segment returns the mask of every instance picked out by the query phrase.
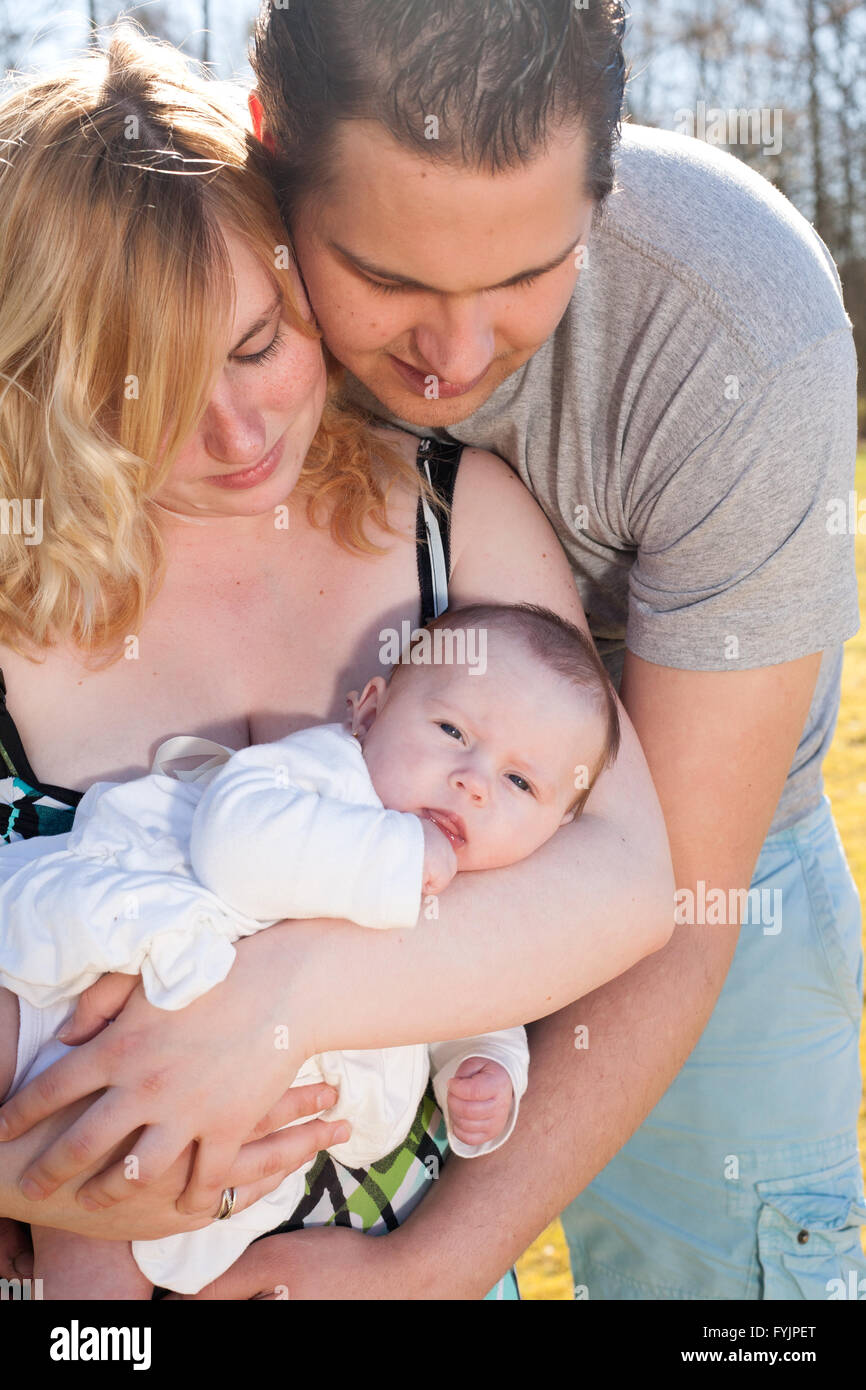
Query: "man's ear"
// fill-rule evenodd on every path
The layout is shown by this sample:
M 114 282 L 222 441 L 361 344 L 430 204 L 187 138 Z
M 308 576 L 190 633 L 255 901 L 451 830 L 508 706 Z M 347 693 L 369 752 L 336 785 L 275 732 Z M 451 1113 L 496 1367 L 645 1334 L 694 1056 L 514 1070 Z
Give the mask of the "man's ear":
M 248 106 L 255 136 L 272 154 L 276 149 L 275 140 L 266 126 L 263 107 L 257 92 L 253 90 L 248 97 Z
M 357 692 L 350 692 L 347 701 L 351 711 L 351 733 L 363 741 L 385 704 L 387 685 L 383 677 L 377 676 L 368 682 L 359 697 Z

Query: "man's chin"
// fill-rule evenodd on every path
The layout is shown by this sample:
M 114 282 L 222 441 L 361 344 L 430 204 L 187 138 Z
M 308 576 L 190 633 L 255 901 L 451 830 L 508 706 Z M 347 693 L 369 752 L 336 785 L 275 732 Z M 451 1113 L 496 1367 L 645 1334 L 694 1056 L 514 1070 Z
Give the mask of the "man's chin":
M 446 429 L 468 418 L 486 402 L 501 383 L 501 378 L 492 378 L 489 387 L 486 381 L 464 395 L 447 399 L 428 399 L 408 391 L 384 387 L 377 389 L 378 383 L 369 383 L 366 388 L 397 419 L 416 426 Z

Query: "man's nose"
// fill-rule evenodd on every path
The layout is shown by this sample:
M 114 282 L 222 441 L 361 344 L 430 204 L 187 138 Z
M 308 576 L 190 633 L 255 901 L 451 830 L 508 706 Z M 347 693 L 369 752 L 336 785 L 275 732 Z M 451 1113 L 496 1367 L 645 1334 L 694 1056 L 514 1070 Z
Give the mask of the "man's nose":
M 241 467 L 250 466 L 258 462 L 265 452 L 266 434 L 264 420 L 259 412 L 243 408 L 230 389 L 218 388 L 211 397 L 200 425 L 200 436 L 207 452 L 218 462 Z
M 449 384 L 466 386 L 482 375 L 494 357 L 495 345 L 495 332 L 488 310 L 477 295 L 460 302 L 448 303 L 441 302 L 424 322 L 415 327 L 414 336 L 418 351 L 433 374 Z

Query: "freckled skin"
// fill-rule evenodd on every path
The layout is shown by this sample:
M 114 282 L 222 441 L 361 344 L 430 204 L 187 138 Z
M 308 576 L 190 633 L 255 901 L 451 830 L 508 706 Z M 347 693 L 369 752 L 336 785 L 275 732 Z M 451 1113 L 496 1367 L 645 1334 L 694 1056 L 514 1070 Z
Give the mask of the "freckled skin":
M 320 339 L 305 337 L 281 321 L 278 307 L 261 331 L 230 355 L 213 385 L 207 409 L 195 434 L 180 452 L 170 477 L 156 499 L 167 510 L 193 516 L 260 516 L 283 504 L 294 487 L 320 421 L 326 390 L 326 374 Z M 238 342 L 274 301 L 275 286 L 262 265 L 237 237 L 224 229 L 235 278 L 236 308 L 231 343 Z M 284 441 L 280 461 L 273 475 L 249 490 L 227 490 L 207 481 L 212 477 L 247 469 L 259 463 L 282 437 Z M 311 312 L 299 280 L 295 277 L 298 308 L 308 316 Z M 273 351 L 265 361 L 254 363 L 253 356 L 272 347 Z
M 403 149 L 375 122 L 351 121 L 337 134 L 335 185 L 302 210 L 292 229 L 293 243 L 315 313 L 330 350 L 396 417 L 428 427 L 444 427 L 470 415 L 549 338 L 569 303 L 579 272 L 574 250 L 588 238 L 593 204 L 582 190 L 585 149 L 582 133 L 560 132 L 546 153 L 519 170 L 497 175 L 438 167 L 417 153 Z M 407 385 L 392 362 L 393 357 L 440 381 L 464 385 L 484 377 L 462 396 L 430 400 Z M 341 254 L 343 250 L 384 272 L 411 279 L 425 288 L 386 293 Z M 562 256 L 563 262 L 529 284 L 492 288 Z M 252 112 L 261 132 L 256 103 Z

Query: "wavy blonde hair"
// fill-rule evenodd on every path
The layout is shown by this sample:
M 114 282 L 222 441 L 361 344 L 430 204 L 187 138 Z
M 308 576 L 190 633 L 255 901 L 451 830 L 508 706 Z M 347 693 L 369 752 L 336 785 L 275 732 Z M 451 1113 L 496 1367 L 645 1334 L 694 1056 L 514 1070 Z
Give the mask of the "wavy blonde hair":
M 248 131 L 238 89 L 202 76 L 178 51 L 125 23 L 110 32 L 105 52 L 92 52 L 43 76 L 14 84 L 0 103 L 0 494 L 5 498 L 42 501 L 42 539 L 37 545 L 14 533 L 0 536 L 0 641 L 28 655 L 70 638 L 87 654 L 111 652 L 136 631 L 164 573 L 165 559 L 153 500 L 205 410 L 233 310 L 230 264 L 220 224 L 245 240 L 280 292 L 290 327 L 312 338 L 319 335 L 294 302 L 283 223 L 272 191 L 270 156 Z M 368 415 L 338 406 L 333 372 L 321 424 L 297 485 L 315 525 L 329 525 L 337 543 L 362 553 L 382 553 L 369 537 L 370 522 L 389 532 L 387 494 L 398 479 L 418 489 L 417 473 L 396 450 L 373 436 Z

